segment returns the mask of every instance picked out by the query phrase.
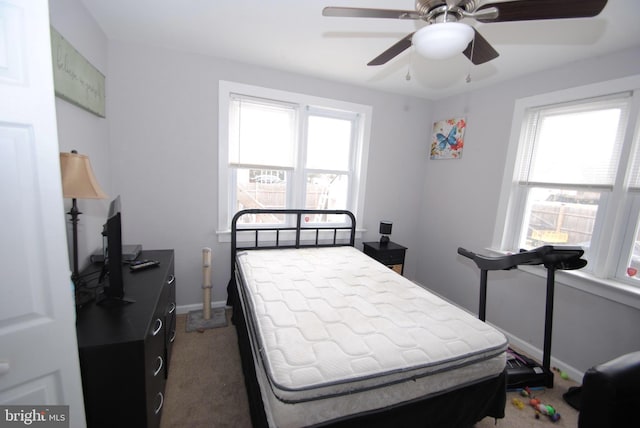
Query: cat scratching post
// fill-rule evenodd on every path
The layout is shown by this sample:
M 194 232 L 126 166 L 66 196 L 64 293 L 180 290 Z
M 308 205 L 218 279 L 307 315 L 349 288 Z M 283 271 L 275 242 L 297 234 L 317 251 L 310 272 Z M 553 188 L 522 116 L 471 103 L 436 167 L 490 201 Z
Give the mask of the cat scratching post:
M 202 271 L 203 279 L 202 283 L 203 295 L 203 306 L 202 310 L 196 310 L 188 312 L 186 330 L 188 332 L 196 331 L 202 333 L 206 329 L 221 327 L 227 326 L 226 311 L 224 307 L 216 308 L 212 310 L 211 298 L 212 286 L 211 276 L 212 272 L 212 267 L 211 263 L 212 259 L 211 249 L 206 247 L 202 249 Z
M 211 290 L 212 286 L 211 281 L 211 249 L 205 247 L 202 252 L 203 258 L 203 286 L 202 284 L 203 292 L 203 319 L 208 320 L 211 318 Z

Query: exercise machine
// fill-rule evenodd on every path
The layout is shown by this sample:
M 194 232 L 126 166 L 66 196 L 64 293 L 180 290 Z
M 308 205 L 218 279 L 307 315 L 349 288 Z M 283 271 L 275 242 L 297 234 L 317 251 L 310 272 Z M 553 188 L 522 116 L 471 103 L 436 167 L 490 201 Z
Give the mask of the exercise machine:
M 458 254 L 473 260 L 481 271 L 479 309 L 479 319 L 485 322 L 486 314 L 486 295 L 488 271 L 493 270 L 509 270 L 521 265 L 543 265 L 547 270 L 545 320 L 543 358 L 542 367 L 535 361 L 511 349 L 508 350 L 507 373 L 507 388 L 511 389 L 540 386 L 553 387 L 553 373 L 550 367 L 553 314 L 555 279 L 555 270 L 571 270 L 580 269 L 586 265 L 587 261 L 581 258 L 584 253 L 582 247 L 572 246 L 559 246 L 545 245 L 531 250 L 522 250 L 518 253 L 494 257 L 483 256 L 467 250 L 462 247 L 458 248 Z

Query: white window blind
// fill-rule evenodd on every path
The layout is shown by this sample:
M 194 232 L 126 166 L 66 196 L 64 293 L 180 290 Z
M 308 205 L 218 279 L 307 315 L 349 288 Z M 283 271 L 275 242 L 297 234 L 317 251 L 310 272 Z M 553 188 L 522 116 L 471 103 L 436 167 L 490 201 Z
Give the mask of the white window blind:
M 306 168 L 342 171 L 348 171 L 350 166 L 352 141 L 354 124 L 352 120 L 348 120 L 340 118 L 326 117 L 315 115 L 311 115 L 308 119 L 308 135 Z
M 296 106 L 276 101 L 255 99 L 247 97 L 233 96 L 229 106 L 229 164 L 235 166 L 242 166 L 286 168 L 294 168 L 296 155 L 295 151 L 297 134 L 296 128 L 297 112 Z
M 623 141 L 624 131 L 630 103 L 630 92 L 597 98 L 585 102 L 585 100 L 552 107 L 547 106 L 529 109 L 524 126 L 524 155 L 521 160 L 519 180 L 520 184 L 533 185 L 567 186 L 582 188 L 596 188 L 611 189 L 614 184 Z
M 629 178 L 628 180 L 629 184 L 628 186 L 629 190 L 636 192 L 640 192 L 640 132 L 636 132 L 636 139 L 633 145 L 633 151 L 634 153 L 632 159 L 633 159 Z

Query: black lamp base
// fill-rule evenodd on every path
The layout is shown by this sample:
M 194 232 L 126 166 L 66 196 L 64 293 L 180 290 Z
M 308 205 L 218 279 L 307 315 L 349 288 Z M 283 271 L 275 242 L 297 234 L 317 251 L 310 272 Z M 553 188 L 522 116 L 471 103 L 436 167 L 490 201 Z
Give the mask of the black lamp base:
M 71 278 L 74 285 L 75 293 L 75 303 L 78 308 L 83 306 L 93 300 L 95 300 L 95 293 L 91 290 L 87 290 L 85 281 L 81 277 L 79 273 L 78 252 L 78 236 L 77 227 L 79 219 L 79 215 L 83 213 L 78 210 L 76 198 L 72 198 L 72 206 L 70 210 L 67 214 L 71 216 L 70 221 L 72 224 L 73 266 L 73 270 Z
M 388 236 L 386 235 L 382 235 L 379 242 L 381 246 L 386 246 L 389 242 L 390 240 Z

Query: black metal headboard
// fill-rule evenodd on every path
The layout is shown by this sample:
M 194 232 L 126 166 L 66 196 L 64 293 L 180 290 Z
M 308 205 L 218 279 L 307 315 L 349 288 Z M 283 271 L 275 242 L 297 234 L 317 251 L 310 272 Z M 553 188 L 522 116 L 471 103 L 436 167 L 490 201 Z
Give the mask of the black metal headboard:
M 248 209 L 237 212 L 232 220 L 231 229 L 231 272 L 233 276 L 235 265 L 235 255 L 238 250 L 252 249 L 296 248 L 332 246 L 355 246 L 355 240 L 356 222 L 354 214 L 347 210 L 322 210 L 300 209 Z M 255 214 L 290 215 L 295 215 L 295 225 L 286 224 L 270 226 L 248 225 L 238 226 L 238 220 L 245 215 L 257 215 Z M 346 215 L 350 221 L 350 225 L 334 225 L 326 223 L 322 224 L 305 224 L 302 218 L 307 215 Z M 253 245 L 238 246 L 238 233 L 254 232 Z M 281 232 L 294 232 L 294 240 L 281 241 Z M 320 237 L 321 231 L 333 231 L 332 238 L 321 241 Z M 270 235 L 269 245 L 260 245 L 260 234 Z M 303 240 L 302 233 L 308 231 L 315 232 L 315 239 Z M 338 231 L 349 231 L 349 238 L 342 240 L 338 238 Z M 275 240 L 272 239 L 275 232 Z

